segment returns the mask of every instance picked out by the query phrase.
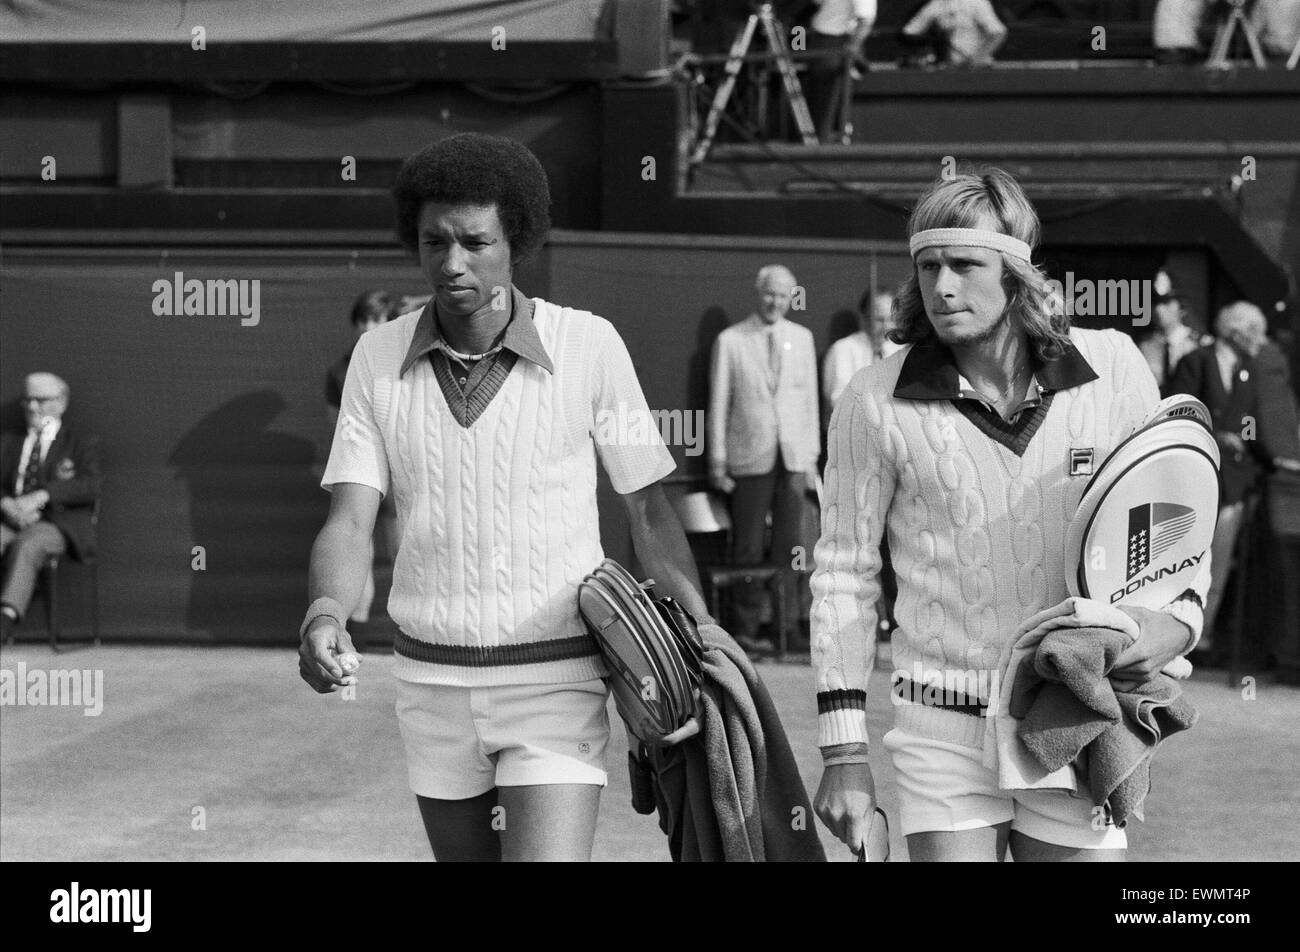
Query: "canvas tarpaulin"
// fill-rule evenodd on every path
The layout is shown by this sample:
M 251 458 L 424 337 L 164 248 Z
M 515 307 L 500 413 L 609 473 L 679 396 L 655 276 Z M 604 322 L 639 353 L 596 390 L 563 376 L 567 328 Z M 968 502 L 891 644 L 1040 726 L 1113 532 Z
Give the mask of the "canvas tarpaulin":
M 130 42 L 190 43 L 193 28 L 202 26 L 208 42 L 491 42 L 494 28 L 502 27 L 504 38 L 534 41 L 590 41 L 608 38 L 606 9 L 614 0 L 385 0 L 381 3 L 359 3 L 354 0 L 277 0 L 273 3 L 242 0 L 3 0 L 0 4 L 0 43 L 101 42 L 106 44 Z

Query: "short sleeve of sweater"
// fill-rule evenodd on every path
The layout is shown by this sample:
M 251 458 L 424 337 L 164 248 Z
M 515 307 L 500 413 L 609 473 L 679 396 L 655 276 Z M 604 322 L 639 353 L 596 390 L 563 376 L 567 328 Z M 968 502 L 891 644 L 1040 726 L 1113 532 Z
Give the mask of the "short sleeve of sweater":
M 672 473 L 676 465 L 662 438 L 657 417 L 650 412 L 629 353 L 621 337 L 608 321 L 596 318 L 592 384 L 593 433 L 598 454 L 616 492 L 623 495 L 636 492 Z
M 339 415 L 328 461 L 321 485 L 327 490 L 340 483 L 355 483 L 370 486 L 386 496 L 389 490 L 389 467 L 385 445 L 374 411 L 375 381 L 369 348 L 360 342 L 353 353 L 344 383 Z

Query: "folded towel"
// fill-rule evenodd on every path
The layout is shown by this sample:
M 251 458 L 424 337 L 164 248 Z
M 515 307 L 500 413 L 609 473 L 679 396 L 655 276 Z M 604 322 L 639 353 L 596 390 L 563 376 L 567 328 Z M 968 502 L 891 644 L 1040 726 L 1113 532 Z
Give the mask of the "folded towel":
M 1057 630 L 1084 627 L 1108 627 L 1124 633 L 1131 643 L 1139 637 L 1140 630 L 1136 621 L 1123 611 L 1093 599 L 1070 597 L 1026 620 L 1004 650 L 1000 663 L 1002 680 L 994 702 L 989 703 L 992 720 L 985 735 L 984 765 L 998 770 L 1000 787 L 1005 790 L 1028 789 L 1058 789 L 1076 791 L 1079 785 L 1073 766 L 1068 764 L 1053 770 L 1046 769 L 1028 750 L 1018 736 L 1019 720 L 1012 715 L 1009 704 L 1022 672 L 1030 669 L 1039 645 L 1046 635 Z
M 1086 786 L 1094 805 L 1105 805 L 1115 826 L 1123 827 L 1131 815 L 1143 820 L 1143 802 L 1150 789 L 1150 762 L 1161 740 L 1194 725 L 1199 713 L 1185 699 L 1176 680 L 1162 673 L 1143 683 L 1120 688 L 1109 677 L 1117 658 L 1132 644 L 1128 633 L 1110 627 L 1086 627 L 1051 631 L 1040 640 L 1028 670 L 1021 670 L 1008 700 L 1009 714 L 1018 721 L 1017 737 L 1045 772 L 1083 764 Z
M 1053 632 L 1081 628 L 1107 628 L 1123 633 L 1129 645 L 1140 637 L 1141 627 L 1128 611 L 1093 599 L 1070 597 L 1026 620 L 1006 647 L 1000 660 L 1001 684 L 990 704 L 991 721 L 985 735 L 984 766 L 998 771 L 1000 787 L 1005 790 L 1028 789 L 1058 789 L 1076 791 L 1080 785 L 1072 763 L 1053 770 L 1046 769 L 1030 752 L 1018 736 L 1019 720 L 1010 711 L 1010 702 L 1023 671 L 1032 670 L 1032 661 L 1044 637 Z M 1186 678 L 1192 673 L 1192 664 L 1180 656 L 1164 667 L 1164 673 L 1176 678 Z
M 669 835 L 670 854 L 677 861 L 825 861 L 825 855 L 817 834 L 812 807 L 778 713 L 768 691 L 742 649 L 717 625 L 699 626 L 704 646 L 701 733 L 671 748 L 649 750 L 648 765 L 655 775 L 655 798 L 662 830 Z

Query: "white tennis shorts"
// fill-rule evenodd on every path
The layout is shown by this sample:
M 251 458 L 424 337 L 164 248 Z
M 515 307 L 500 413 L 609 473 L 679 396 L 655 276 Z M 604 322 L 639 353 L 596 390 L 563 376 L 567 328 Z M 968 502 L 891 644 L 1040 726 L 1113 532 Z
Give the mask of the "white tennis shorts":
M 410 786 L 418 796 L 452 800 L 473 798 L 496 787 L 553 784 L 589 784 L 603 787 L 608 782 L 603 760 L 610 733 L 606 704 L 608 689 L 602 679 L 572 683 L 516 685 L 469 688 L 398 681 L 396 711 L 406 751 Z
M 1011 820 L 1011 829 L 1046 843 L 1077 849 L 1123 849 L 1128 845 L 1125 831 L 1098 820 L 1090 799 L 1062 790 L 1003 790 L 998 787 L 996 771 L 983 766 L 983 749 L 933 739 L 894 728 L 885 735 L 882 742 L 891 755 L 899 794 L 902 833 L 949 832 L 994 826 Z

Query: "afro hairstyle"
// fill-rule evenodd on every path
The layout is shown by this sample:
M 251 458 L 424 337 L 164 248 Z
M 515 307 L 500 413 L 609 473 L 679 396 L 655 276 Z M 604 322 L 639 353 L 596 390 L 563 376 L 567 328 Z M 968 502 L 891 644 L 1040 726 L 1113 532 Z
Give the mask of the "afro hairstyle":
M 407 158 L 399 170 L 392 192 L 396 208 L 398 238 L 407 250 L 418 254 L 418 220 L 421 208 L 428 202 L 496 206 L 515 263 L 528 257 L 542 246 L 550 227 L 548 177 L 535 155 L 524 145 L 510 138 L 474 133 L 462 133 L 435 142 Z

